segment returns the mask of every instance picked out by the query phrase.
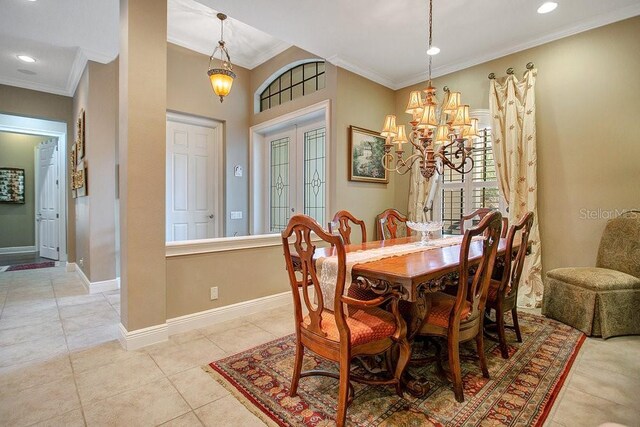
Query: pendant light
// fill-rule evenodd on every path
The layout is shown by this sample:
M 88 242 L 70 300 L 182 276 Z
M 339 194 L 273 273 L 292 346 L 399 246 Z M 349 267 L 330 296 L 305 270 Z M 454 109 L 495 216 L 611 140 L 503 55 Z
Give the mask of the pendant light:
M 226 96 L 230 93 L 234 79 L 236 78 L 236 74 L 232 70 L 233 68 L 227 48 L 226 48 L 223 36 L 224 26 L 224 21 L 228 17 L 222 13 L 218 13 L 216 17 L 220 20 L 221 26 L 221 38 L 210 57 L 209 64 L 208 74 L 212 88 L 215 94 L 220 97 L 220 102 L 223 102 L 225 96 Z M 219 59 L 221 63 L 221 67 L 216 68 L 212 68 L 212 62 L 215 59 L 216 53 L 219 53 Z

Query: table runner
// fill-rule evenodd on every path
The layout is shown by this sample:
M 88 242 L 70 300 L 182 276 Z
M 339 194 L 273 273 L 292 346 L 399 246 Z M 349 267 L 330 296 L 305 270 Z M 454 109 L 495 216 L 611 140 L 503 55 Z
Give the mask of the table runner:
M 354 265 L 375 261 L 386 258 L 398 256 L 450 246 L 458 245 L 462 243 L 463 235 L 434 239 L 429 241 L 429 246 L 419 246 L 415 242 L 372 249 L 351 252 L 346 254 L 346 270 L 345 285 L 343 294 L 347 295 L 349 287 L 353 281 L 351 274 Z M 319 272 L 320 286 L 324 301 L 324 306 L 328 309 L 332 310 L 334 306 L 338 267 L 337 256 L 334 255 L 329 257 L 320 258 L 316 260 L 316 266 Z M 479 240 L 483 237 L 477 237 Z

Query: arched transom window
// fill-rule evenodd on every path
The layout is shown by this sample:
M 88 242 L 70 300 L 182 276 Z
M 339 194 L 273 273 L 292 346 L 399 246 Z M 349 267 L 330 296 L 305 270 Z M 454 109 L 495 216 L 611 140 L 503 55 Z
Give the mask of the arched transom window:
M 309 62 L 292 67 L 273 80 L 260 95 L 260 111 L 264 111 L 276 106 L 325 88 L 325 62 L 321 61 Z

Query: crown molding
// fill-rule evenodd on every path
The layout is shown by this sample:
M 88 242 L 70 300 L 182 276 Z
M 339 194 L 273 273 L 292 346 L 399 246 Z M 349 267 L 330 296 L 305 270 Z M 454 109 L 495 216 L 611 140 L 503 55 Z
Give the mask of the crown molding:
M 66 87 L 62 88 L 58 86 L 50 85 L 45 83 L 35 82 L 19 79 L 9 78 L 4 76 L 0 76 L 0 84 L 4 85 L 17 87 L 36 91 L 49 93 L 64 96 L 71 97 L 74 95 L 69 93 Z
M 67 80 L 66 91 L 71 97 L 75 96 L 75 93 L 79 82 L 86 67 L 88 60 L 82 49 L 78 49 Z
M 396 90 L 397 88 L 393 80 L 381 74 L 371 70 L 363 68 L 339 57 L 337 54 L 326 58 L 326 60 L 336 66 L 345 69 L 368 79 L 391 89 Z
M 245 67 L 250 70 L 258 66 L 272 58 L 288 49 L 294 45 L 292 45 L 284 41 L 280 41 L 270 49 L 263 51 L 255 57 L 253 61 Z
M 453 64 L 437 67 L 432 70 L 432 78 L 439 77 L 512 54 L 532 48 L 567 37 L 630 18 L 635 16 L 640 15 L 640 3 L 624 8 L 612 11 L 577 23 L 571 27 L 552 33 L 547 34 L 541 37 L 526 42 L 496 50 L 492 53 L 479 55 Z M 396 90 L 419 83 L 426 81 L 428 78 L 428 73 L 422 72 L 406 79 L 398 82 L 394 85 Z

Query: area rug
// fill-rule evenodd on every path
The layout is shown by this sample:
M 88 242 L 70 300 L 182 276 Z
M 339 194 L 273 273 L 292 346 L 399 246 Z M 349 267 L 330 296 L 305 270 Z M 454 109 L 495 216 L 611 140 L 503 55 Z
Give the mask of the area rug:
M 53 261 L 45 261 L 47 262 L 32 263 L 28 264 L 24 264 L 9 266 L 5 271 L 9 272 L 10 271 L 18 271 L 35 269 L 55 267 L 57 262 Z
M 449 382 L 439 376 L 435 364 L 413 365 L 409 367 L 411 373 L 428 381 L 431 390 L 423 397 L 416 398 L 405 393 L 405 398 L 398 397 L 391 387 L 366 385 L 354 383 L 355 397 L 347 412 L 347 426 L 539 426 L 543 424 L 585 338 L 584 334 L 570 327 L 547 318 L 524 313 L 519 315 L 523 342 L 518 344 L 508 331 L 511 358 L 506 360 L 501 358 L 497 343 L 485 340 L 489 368 L 491 380 L 482 376 L 473 344 L 461 346 L 461 355 L 465 402 L 456 402 Z M 337 390 L 337 380 L 323 377 L 301 378 L 297 397 L 289 397 L 288 393 L 293 365 L 295 346 L 295 335 L 290 335 L 215 362 L 203 368 L 229 390 L 252 412 L 270 426 L 314 426 L 321 427 L 334 425 Z M 337 372 L 336 365 L 305 351 L 303 370 L 326 369 Z M 363 369 L 356 364 L 354 368 L 361 375 Z M 433 350 L 418 350 L 433 355 Z

